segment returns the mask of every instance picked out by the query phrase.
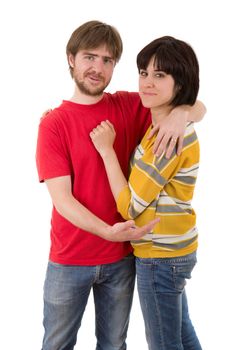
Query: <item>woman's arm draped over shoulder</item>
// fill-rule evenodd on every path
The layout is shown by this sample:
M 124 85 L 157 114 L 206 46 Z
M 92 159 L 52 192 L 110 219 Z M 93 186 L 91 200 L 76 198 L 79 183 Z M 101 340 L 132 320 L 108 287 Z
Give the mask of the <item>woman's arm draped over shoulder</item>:
M 177 145 L 177 154 L 180 155 L 182 148 L 185 128 L 188 121 L 198 122 L 202 120 L 206 112 L 206 107 L 201 101 L 197 101 L 193 106 L 184 105 L 175 107 L 168 116 L 158 123 L 157 122 L 148 137 L 148 138 L 152 137 L 158 130 L 158 132 L 155 143 L 153 148 L 153 152 L 159 157 L 165 150 L 166 152 L 166 157 L 169 159 L 175 146 Z

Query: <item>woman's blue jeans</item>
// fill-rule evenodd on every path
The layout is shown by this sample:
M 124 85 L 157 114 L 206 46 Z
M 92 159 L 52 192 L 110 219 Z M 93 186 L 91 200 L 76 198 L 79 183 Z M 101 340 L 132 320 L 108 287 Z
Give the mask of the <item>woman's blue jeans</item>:
M 190 279 L 192 270 L 196 263 L 196 253 L 185 256 L 174 258 L 136 258 L 136 271 L 139 297 L 145 325 L 146 334 L 149 350 L 201 350 L 201 346 L 189 317 L 187 300 L 185 290 L 186 279 Z
M 131 255 L 118 262 L 110 264 L 93 266 L 78 266 L 62 265 L 55 263 L 49 262 L 48 265 L 44 288 L 44 324 L 45 332 L 43 342 L 43 350 L 72 350 L 75 346 L 78 329 L 80 328 L 81 322 L 91 289 L 93 289 L 95 308 L 96 333 L 97 343 L 96 350 L 126 350 L 126 343 L 125 343 L 129 321 L 129 316 L 132 302 L 135 278 L 135 258 Z

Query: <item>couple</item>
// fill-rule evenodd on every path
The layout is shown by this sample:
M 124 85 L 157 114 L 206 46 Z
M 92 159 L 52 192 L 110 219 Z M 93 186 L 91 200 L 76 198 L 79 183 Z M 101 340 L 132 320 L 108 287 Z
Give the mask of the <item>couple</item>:
M 51 224 L 51 246 L 44 288 L 44 331 L 43 350 L 70 350 L 74 348 L 78 331 L 91 289 L 94 296 L 96 319 L 97 350 L 126 350 L 126 338 L 135 280 L 135 260 L 132 254 L 132 245 L 136 259 L 136 266 L 139 296 L 145 324 L 147 342 L 150 350 L 201 349 L 188 314 L 188 309 L 184 286 L 196 262 L 197 232 L 195 225 L 195 213 L 190 204 L 195 183 L 199 152 L 197 139 L 192 122 L 200 119 L 206 108 L 196 100 L 199 84 L 198 64 L 195 54 L 189 45 L 171 37 L 159 38 L 148 45 L 138 54 L 137 61 L 139 73 L 139 93 L 119 92 L 112 94 L 103 92 L 111 79 L 115 65 L 121 57 L 122 43 L 119 33 L 114 27 L 97 21 L 90 21 L 82 25 L 73 32 L 67 45 L 67 57 L 71 75 L 75 82 L 75 91 L 70 101 L 65 101 L 40 122 L 37 146 L 37 164 L 40 182 L 45 181 L 54 205 Z M 128 163 L 135 146 L 139 144 L 131 159 L 131 170 L 128 183 Z M 179 138 L 176 152 L 173 150 Z M 167 144 L 166 156 L 164 151 Z

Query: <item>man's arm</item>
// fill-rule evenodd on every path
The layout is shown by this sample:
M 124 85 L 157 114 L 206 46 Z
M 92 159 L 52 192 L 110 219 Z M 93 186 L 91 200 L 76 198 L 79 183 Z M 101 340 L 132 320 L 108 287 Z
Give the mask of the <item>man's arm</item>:
M 193 106 L 183 105 L 175 107 L 169 115 L 160 122 L 155 125 L 148 137 L 149 138 L 153 136 L 155 132 L 159 131 L 153 148 L 153 152 L 159 157 L 165 150 L 166 152 L 166 157 L 169 159 L 175 146 L 177 145 L 177 154 L 179 155 L 182 149 L 184 134 L 186 123 L 190 121 L 197 122 L 201 121 L 204 116 L 206 112 L 206 107 L 201 101 L 197 101 Z
M 97 235 L 107 240 L 116 242 L 134 240 L 140 239 L 144 235 L 150 232 L 157 222 L 159 220 L 154 220 L 142 227 L 138 228 L 135 225 L 133 220 L 117 223 L 112 226 L 109 225 L 92 213 L 77 200 L 73 197 L 71 189 L 71 180 L 70 176 L 64 176 L 60 177 L 54 178 L 45 181 L 52 199 L 54 205 L 59 214 L 61 215 L 74 225 L 84 230 Z

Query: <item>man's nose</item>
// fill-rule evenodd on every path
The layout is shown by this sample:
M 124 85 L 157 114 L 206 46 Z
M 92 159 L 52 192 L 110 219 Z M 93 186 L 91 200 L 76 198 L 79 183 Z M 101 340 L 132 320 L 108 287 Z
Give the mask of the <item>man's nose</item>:
M 104 69 L 104 63 L 102 59 L 97 59 L 93 62 L 93 66 L 92 64 L 94 70 L 97 72 L 102 72 Z

